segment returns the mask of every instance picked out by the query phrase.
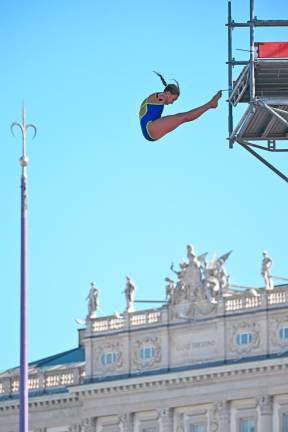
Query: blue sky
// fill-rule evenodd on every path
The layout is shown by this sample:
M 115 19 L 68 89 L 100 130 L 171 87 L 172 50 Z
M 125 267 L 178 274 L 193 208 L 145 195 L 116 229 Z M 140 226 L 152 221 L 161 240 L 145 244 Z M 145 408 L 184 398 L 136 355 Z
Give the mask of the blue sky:
M 158 142 L 146 142 L 140 132 L 138 117 L 139 104 L 150 93 L 163 90 L 160 81 L 151 71 L 158 70 L 168 79 L 177 78 L 181 87 L 181 97 L 174 105 L 165 108 L 165 114 L 180 112 L 205 103 L 219 88 L 227 89 L 227 4 L 226 0 L 205 2 L 148 0 L 142 4 L 131 0 L 102 2 L 68 0 L 43 2 L 10 0 L 0 6 L 0 48 L 2 57 L 0 123 L 0 135 L 2 162 L 0 183 L 2 208 L 0 220 L 1 301 L 0 330 L 1 344 L 0 371 L 19 364 L 19 329 L 20 171 L 21 139 L 10 134 L 10 123 L 21 120 L 21 103 L 25 99 L 28 122 L 36 124 L 38 131 L 36 140 L 28 140 L 29 170 L 29 361 L 35 360 L 77 346 L 77 327 L 73 318 L 85 318 L 87 308 L 86 298 L 91 280 L 95 280 L 100 290 L 101 314 L 124 310 L 125 275 L 129 274 L 136 282 L 138 299 L 163 299 L 165 294 L 165 276 L 172 276 L 169 270 L 171 262 L 178 264 L 185 256 L 187 243 L 193 244 L 199 254 L 208 251 L 210 257 L 234 249 L 226 265 L 233 283 L 254 286 L 262 286 L 260 271 L 262 252 L 266 248 L 273 259 L 273 274 L 288 276 L 287 223 L 287 184 L 239 147 L 229 151 L 227 141 L 227 106 L 224 95 L 218 109 L 207 113 L 197 121 L 184 125 Z M 284 0 L 264 1 L 257 0 L 255 13 L 260 18 L 284 18 L 286 7 Z M 258 29 L 255 40 L 286 40 L 287 29 Z M 235 20 L 249 20 L 249 1 L 234 0 L 232 6 Z M 234 32 L 234 47 L 249 49 L 249 31 L 241 29 Z M 288 173 L 287 159 L 284 154 L 271 159 Z M 233 51 L 238 58 L 245 58 L 246 52 Z

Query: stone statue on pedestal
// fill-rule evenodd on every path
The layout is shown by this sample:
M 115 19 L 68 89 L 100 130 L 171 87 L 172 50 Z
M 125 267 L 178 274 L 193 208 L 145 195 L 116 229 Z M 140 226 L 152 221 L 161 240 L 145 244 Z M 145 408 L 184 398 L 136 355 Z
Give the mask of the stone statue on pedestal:
M 265 282 L 265 286 L 266 290 L 272 290 L 274 287 L 273 281 L 270 270 L 272 265 L 272 260 L 269 256 L 267 251 L 264 251 L 263 253 L 263 257 L 261 269 L 261 274 L 263 277 Z
M 124 291 L 126 298 L 126 305 L 127 303 L 126 310 L 128 312 L 133 312 L 134 310 L 134 302 L 136 289 L 136 285 L 132 279 L 128 276 L 126 276 L 127 281 L 126 283 L 126 287 Z
M 166 299 L 168 303 L 171 303 L 173 299 L 174 294 L 176 287 L 176 285 L 174 281 L 167 277 L 165 279 L 166 283 L 167 281 L 166 290 Z
M 86 299 L 88 300 L 88 312 L 87 319 L 95 318 L 96 316 L 97 311 L 99 308 L 99 290 L 96 286 L 95 282 L 91 282 L 90 287 L 90 289 L 88 295 Z

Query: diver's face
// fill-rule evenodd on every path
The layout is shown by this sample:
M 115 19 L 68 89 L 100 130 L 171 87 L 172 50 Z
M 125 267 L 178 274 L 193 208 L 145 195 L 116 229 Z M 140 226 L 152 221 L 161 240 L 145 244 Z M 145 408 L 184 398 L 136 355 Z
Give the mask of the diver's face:
M 164 103 L 165 105 L 172 104 L 178 99 L 178 95 L 173 94 L 168 91 L 166 92 L 164 92 L 165 98 Z

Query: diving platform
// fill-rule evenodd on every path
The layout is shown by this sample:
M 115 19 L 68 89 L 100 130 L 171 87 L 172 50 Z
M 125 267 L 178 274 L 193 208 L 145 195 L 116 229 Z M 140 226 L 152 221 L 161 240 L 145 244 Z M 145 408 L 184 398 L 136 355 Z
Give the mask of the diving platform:
M 265 141 L 288 140 L 288 98 L 282 101 L 272 98 L 270 99 L 260 99 L 250 104 L 236 127 L 231 134 L 230 138 L 233 142 L 241 140 L 254 140 L 258 141 L 265 140 Z M 275 149 L 275 145 L 273 146 L 270 145 L 270 149 Z
M 231 14 L 231 1 L 228 1 L 228 82 L 229 87 L 228 110 L 229 147 L 233 148 L 234 144 L 239 144 L 287 182 L 288 178 L 257 153 L 255 149 L 273 152 L 288 152 L 288 144 L 284 142 L 288 140 L 288 42 L 254 42 L 254 31 L 260 21 L 254 16 L 254 0 L 250 0 L 250 20 L 242 26 L 250 28 L 250 38 L 249 61 L 236 61 L 232 54 L 232 30 L 236 27 L 241 27 L 240 23 L 235 24 Z M 233 115 L 239 104 L 248 104 L 245 112 L 235 126 Z M 273 20 L 273 26 L 288 26 L 288 20 Z M 234 66 L 243 67 L 235 81 L 233 78 Z M 271 20 L 261 20 L 261 27 L 271 26 Z

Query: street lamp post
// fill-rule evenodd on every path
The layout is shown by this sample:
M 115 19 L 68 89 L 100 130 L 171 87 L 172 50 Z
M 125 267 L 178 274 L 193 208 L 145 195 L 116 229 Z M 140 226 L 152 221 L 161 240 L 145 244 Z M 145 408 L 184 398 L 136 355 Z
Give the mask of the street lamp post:
M 22 135 L 22 156 L 20 157 L 21 175 L 21 241 L 20 264 L 20 290 L 21 294 L 20 303 L 20 374 L 19 393 L 20 397 L 19 420 L 19 432 L 28 432 L 28 359 L 27 355 L 28 351 L 28 261 L 28 249 L 27 245 L 28 237 L 28 212 L 27 203 L 28 199 L 27 190 L 27 168 L 29 161 L 26 150 L 26 133 L 28 128 L 32 128 L 34 131 L 33 139 L 36 135 L 36 127 L 31 124 L 26 124 L 25 108 L 23 103 L 22 114 L 22 124 L 16 122 L 12 123 L 11 128 L 12 135 L 15 127 L 19 127 Z

